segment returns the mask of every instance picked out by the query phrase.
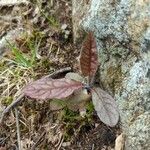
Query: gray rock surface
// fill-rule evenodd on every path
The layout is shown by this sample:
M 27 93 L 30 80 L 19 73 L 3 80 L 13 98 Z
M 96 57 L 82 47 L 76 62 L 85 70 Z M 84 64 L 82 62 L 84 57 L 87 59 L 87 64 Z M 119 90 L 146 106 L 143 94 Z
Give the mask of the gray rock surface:
M 26 4 L 28 4 L 26 0 L 8 0 L 6 1 L 2 0 L 2 1 L 0 0 L 0 58 L 3 54 L 3 53 L 7 52 L 9 48 L 8 47 L 8 41 L 13 44 L 17 38 L 21 38 L 23 33 L 26 31 L 26 32 L 29 30 L 25 29 L 25 28 L 23 24 L 24 22 L 24 16 L 23 12 L 27 12 L 25 8 L 25 7 L 29 6 Z M 21 4 L 24 4 L 22 7 Z M 20 7 L 19 5 L 20 3 Z
M 148 150 L 150 147 L 150 79 L 150 0 L 98 0 L 92 0 L 87 2 L 83 0 L 77 7 L 74 5 L 73 19 L 75 23 L 74 28 L 75 35 L 78 35 L 78 31 L 82 29 L 90 30 L 94 31 L 97 40 L 97 44 L 100 56 L 99 59 L 101 65 L 100 70 L 100 78 L 103 85 L 106 91 L 110 92 L 115 97 L 119 107 L 120 111 L 120 115 L 123 129 L 126 135 L 126 139 L 125 150 Z M 79 2 L 77 0 L 72 0 L 74 4 Z M 79 18 L 80 14 L 84 14 Z
M 24 0 L 5 0 L 7 1 L 3 0 L 0 0 L 0 6 L 4 6 L 13 5 L 26 4 L 30 3 L 28 2 L 30 1 Z
M 7 51 L 8 47 L 8 42 L 7 44 L 8 41 L 12 43 L 14 43 L 16 38 L 18 38 L 20 35 L 21 37 L 21 35 L 23 32 L 23 28 L 18 28 L 12 31 L 9 31 L 6 36 L 3 36 L 0 40 L 0 56 L 5 52 Z

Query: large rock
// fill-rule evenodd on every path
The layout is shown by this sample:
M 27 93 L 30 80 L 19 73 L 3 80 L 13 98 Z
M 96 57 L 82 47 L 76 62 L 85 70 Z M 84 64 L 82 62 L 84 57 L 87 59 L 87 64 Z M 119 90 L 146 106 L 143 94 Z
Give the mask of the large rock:
M 126 135 L 126 139 L 125 150 L 148 150 L 150 147 L 150 79 L 150 0 L 94 0 L 89 1 L 72 0 L 74 4 L 79 4 L 77 5 L 73 5 L 73 12 L 74 32 L 77 39 L 78 37 L 78 32 L 82 29 L 90 30 L 94 31 L 97 40 L 97 44 L 100 56 L 99 58 L 101 66 L 100 69 L 100 76 L 101 82 L 106 90 L 111 93 L 115 97 L 119 107 L 120 111 L 120 115 L 123 129 Z

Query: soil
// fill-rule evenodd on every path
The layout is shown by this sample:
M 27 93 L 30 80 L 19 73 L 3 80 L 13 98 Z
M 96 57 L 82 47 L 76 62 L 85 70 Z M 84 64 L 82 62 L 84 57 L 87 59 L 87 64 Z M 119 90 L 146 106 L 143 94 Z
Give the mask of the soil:
M 80 118 L 79 111 L 75 112 L 66 109 L 66 110 L 51 111 L 49 102 L 39 102 L 26 98 L 17 108 L 19 114 L 19 118 L 22 150 L 27 150 L 31 149 L 40 150 L 109 150 L 113 150 L 114 148 L 116 136 L 120 133 L 119 124 L 114 128 L 110 128 L 102 123 L 97 116 L 95 111 L 91 112 L 90 117 Z M 0 15 L 5 17 L 9 15 L 9 20 L 1 20 L 0 22 L 3 30 L 0 30 L 0 38 L 1 38 L 8 34 L 10 31 L 20 27 L 29 33 L 29 41 L 41 40 L 38 53 L 41 58 L 36 60 L 36 64 L 33 68 L 34 76 L 34 80 L 48 74 L 56 70 L 67 67 L 71 67 L 73 71 L 78 71 L 78 64 L 76 59 L 79 55 L 81 45 L 74 45 L 73 40 L 71 10 L 71 0 L 61 0 L 43 1 L 38 4 L 37 1 L 32 0 L 29 4 L 24 4 L 8 6 L 4 6 L 0 8 Z M 4 123 L 0 129 L 0 146 L 8 150 L 14 150 L 18 148 L 17 139 L 17 135 L 15 114 L 13 109 L 5 118 Z M 15 38 L 15 43 L 23 53 L 28 54 L 29 52 L 28 41 L 26 41 L 26 36 Z M 14 55 L 9 51 L 3 52 L 3 56 L 12 59 Z M 9 104 L 1 102 L 3 101 L 3 94 L 1 100 L 0 104 L 3 109 Z M 17 92 L 17 88 L 15 88 L 9 96 L 13 96 L 13 94 Z M 69 111 L 69 119 L 65 116 L 68 116 L 68 111 Z M 27 81 L 31 78 L 29 75 Z M 2 93 L 4 89 L 0 89 Z M 2 78 L 0 81 L 3 82 Z

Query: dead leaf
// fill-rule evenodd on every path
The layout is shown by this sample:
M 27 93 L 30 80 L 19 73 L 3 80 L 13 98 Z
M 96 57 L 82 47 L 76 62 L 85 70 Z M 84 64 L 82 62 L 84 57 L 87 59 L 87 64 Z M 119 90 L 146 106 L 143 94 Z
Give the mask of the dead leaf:
M 50 102 L 50 109 L 53 110 L 57 110 L 62 109 L 66 106 L 70 109 L 74 111 L 81 110 L 85 108 L 87 102 L 91 99 L 91 95 L 87 93 L 87 90 L 85 89 L 80 90 L 82 89 L 75 91 L 73 94 L 66 98 L 59 100 L 55 99 Z
M 98 65 L 98 61 L 97 48 L 95 39 L 92 32 L 89 32 L 89 33 L 86 38 L 84 42 L 83 43 L 82 49 L 80 55 L 80 59 L 79 57 L 81 71 L 84 76 L 94 76 L 96 72 Z
M 24 88 L 23 93 L 27 96 L 31 97 L 32 98 L 45 100 L 46 99 L 51 99 L 55 98 L 56 99 L 60 99 L 65 98 L 72 94 L 75 90 L 82 88 L 82 83 L 68 79 L 64 78 L 60 79 L 58 79 L 42 78 L 42 79 L 35 81 L 32 83 L 31 83 Z
M 123 133 L 121 134 L 116 138 L 115 143 L 115 150 L 124 150 L 125 139 L 125 135 Z
M 96 111 L 101 121 L 107 125 L 111 126 L 112 127 L 116 125 L 119 119 L 119 111 L 118 111 L 116 103 L 114 99 L 106 92 L 101 89 L 102 88 L 97 87 L 92 89 L 92 100 Z
M 0 147 L 0 150 L 6 150 L 6 147 Z
M 86 104 L 91 98 L 91 94 L 88 93 L 86 89 L 81 89 L 83 90 L 78 90 L 74 92 L 74 94 L 69 97 L 67 101 L 67 107 L 72 110 L 76 111 L 77 110 L 81 110 L 85 108 Z
M 77 73 L 70 72 L 66 74 L 65 78 L 73 80 L 80 82 L 83 82 L 84 80 L 84 78 Z

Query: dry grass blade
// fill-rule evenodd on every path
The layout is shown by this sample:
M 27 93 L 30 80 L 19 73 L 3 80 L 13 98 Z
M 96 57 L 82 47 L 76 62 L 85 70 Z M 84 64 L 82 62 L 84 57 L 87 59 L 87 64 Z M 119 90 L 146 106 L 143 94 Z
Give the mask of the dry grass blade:
M 46 132 L 44 131 L 38 138 L 34 145 L 32 146 L 30 150 L 35 150 L 36 148 L 39 144 L 43 137 L 45 136 Z
M 89 32 L 89 33 L 86 38 L 84 42 L 83 43 L 83 44 L 80 56 L 80 65 L 81 71 L 84 76 L 94 76 L 96 72 L 98 65 L 98 61 L 97 48 L 95 39 L 92 32 Z

